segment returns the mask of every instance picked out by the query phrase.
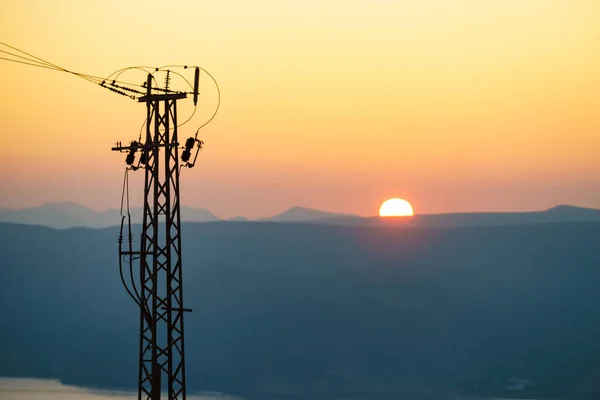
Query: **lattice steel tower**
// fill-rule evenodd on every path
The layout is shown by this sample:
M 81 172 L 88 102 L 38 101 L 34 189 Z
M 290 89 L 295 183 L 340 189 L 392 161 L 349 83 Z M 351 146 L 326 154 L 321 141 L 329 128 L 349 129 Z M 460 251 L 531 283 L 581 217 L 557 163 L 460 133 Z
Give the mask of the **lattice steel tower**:
M 218 111 L 220 103 L 220 89 L 214 77 L 203 68 L 184 65 L 172 65 L 158 68 L 133 66 L 119 69 L 105 78 L 69 70 L 0 41 L 0 51 L 2 60 L 71 74 L 116 93 L 144 103 L 147 109 L 145 137 L 124 146 L 119 142 L 111 150 L 127 153 L 121 212 L 122 219 L 119 240 L 119 267 L 122 282 L 127 292 L 140 308 L 140 334 L 138 399 L 158 400 L 163 392 L 167 392 L 169 399 L 186 399 L 184 336 L 184 312 L 192 311 L 183 306 L 179 177 L 181 168 L 194 166 L 203 142 L 197 139 L 198 131 L 212 121 Z M 213 80 L 218 96 L 216 107 L 211 117 L 198 128 L 195 137 L 189 137 L 182 147 L 178 140 L 177 102 L 193 94 L 194 111 L 184 123 L 190 121 L 194 116 L 198 100 L 200 71 Z M 141 239 L 135 251 L 129 209 L 128 171 L 141 169 L 145 170 L 144 200 Z M 148 80 L 140 85 L 120 78 L 127 71 L 143 71 Z M 185 90 L 173 90 L 169 88 L 172 73 L 188 85 Z M 156 74 L 166 74 L 164 87 L 154 86 Z M 184 74 L 194 69 L 194 83 L 193 87 Z M 134 272 L 134 261 L 139 261 L 139 271 Z M 127 239 L 124 241 L 124 229 L 127 225 Z M 160 385 L 165 377 L 166 385 Z M 127 264 L 128 274 L 123 271 Z M 137 162 L 135 156 L 141 154 Z M 195 156 L 191 159 L 195 147 Z
M 196 157 L 203 144 L 195 137 L 188 138 L 179 157 L 180 144 L 178 140 L 177 101 L 187 97 L 187 93 L 169 91 L 169 71 L 164 88 L 152 88 L 153 76 L 149 74 L 146 86 L 146 95 L 139 98 L 139 102 L 145 102 L 147 110 L 145 141 L 133 141 L 127 147 L 118 143 L 112 150 L 130 153 L 125 160 L 130 169 L 144 168 L 145 174 L 143 216 L 141 237 L 139 251 L 133 250 L 130 216 L 127 212 L 129 230 L 127 244 L 123 244 L 124 213 L 121 228 L 119 255 L 121 262 L 129 263 L 132 286 L 131 290 L 125 286 L 140 308 L 140 335 L 138 399 L 159 400 L 163 391 L 170 399 L 186 399 L 184 323 L 184 313 L 192 310 L 184 308 L 182 285 L 181 228 L 179 185 L 180 166 L 192 167 L 195 163 L 189 161 L 193 148 L 197 146 Z M 139 277 L 135 279 L 132 264 L 139 258 Z M 196 80 L 193 95 L 196 104 L 198 92 L 198 69 L 196 69 Z M 142 153 L 136 166 L 135 160 L 136 152 Z M 121 278 L 125 281 L 121 263 Z

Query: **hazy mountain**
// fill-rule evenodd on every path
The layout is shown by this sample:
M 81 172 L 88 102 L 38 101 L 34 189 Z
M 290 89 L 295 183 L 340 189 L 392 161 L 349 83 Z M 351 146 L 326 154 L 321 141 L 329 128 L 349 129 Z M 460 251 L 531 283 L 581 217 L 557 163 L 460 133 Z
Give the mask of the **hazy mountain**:
M 569 205 L 559 205 L 546 210 L 546 213 L 552 215 L 556 218 L 563 218 L 566 220 L 573 220 L 574 218 L 578 218 L 582 220 L 587 220 L 596 219 L 600 218 L 600 210 L 596 209 L 580 207 Z
M 229 221 L 246 222 L 251 220 L 247 218 L 242 216 L 237 216 L 229 219 Z
M 308 221 L 327 220 L 333 218 L 360 218 L 360 217 L 348 214 L 336 213 L 301 207 L 293 207 L 281 213 L 271 217 L 259 219 L 259 221 L 276 222 L 299 222 Z
M 420 398 L 406 393 L 430 393 L 435 398 L 447 398 L 454 394 L 525 398 L 568 398 L 573 393 L 585 399 L 600 392 L 597 374 L 600 369 L 600 319 L 598 315 L 598 283 L 600 279 L 600 222 L 573 222 L 515 226 L 450 229 L 418 229 L 353 228 L 310 224 L 237 222 L 186 223 L 182 226 L 185 303 L 195 311 L 185 316 L 188 390 L 209 390 L 242 395 L 252 399 L 317 399 L 340 398 Z M 136 386 L 139 319 L 136 308 L 121 286 L 117 265 L 117 228 L 56 230 L 37 226 L 0 224 L 0 376 L 30 376 L 60 379 L 71 384 L 124 388 Z
M 100 228 L 119 225 L 121 221 L 120 211 L 115 209 L 109 209 L 99 212 L 94 211 L 84 206 L 75 203 L 67 202 L 62 202 L 58 203 L 45 203 L 38 207 L 19 209 L 0 209 L 0 222 L 4 222 L 41 225 L 61 229 L 76 227 L 81 227 Z M 202 222 L 220 220 L 208 210 L 182 206 L 181 209 L 181 217 L 183 221 L 196 222 Z M 142 215 L 142 208 L 134 208 L 130 210 L 132 221 L 137 223 L 141 223 Z
M 573 221 L 600 221 L 600 210 L 566 205 L 560 205 L 544 211 L 508 213 L 504 212 L 490 213 L 458 213 L 417 215 L 410 218 L 400 218 L 382 219 L 378 217 L 360 217 L 355 215 L 336 213 L 300 207 L 294 207 L 274 216 L 257 220 L 263 222 L 301 222 L 343 226 L 368 227 L 384 226 L 389 227 L 425 227 L 438 228 L 515 225 Z M 119 225 L 121 220 L 120 211 L 113 209 L 97 212 L 75 203 L 63 202 L 59 203 L 46 203 L 39 207 L 20 209 L 0 209 L 0 222 L 20 223 L 46 226 L 61 229 L 75 227 L 83 227 L 100 228 Z M 183 206 L 181 210 L 182 221 L 193 222 L 206 222 L 220 220 L 208 210 Z M 142 223 L 142 208 L 132 208 L 131 217 L 133 223 Z M 233 221 L 250 221 L 246 217 L 239 216 L 229 219 Z
M 211 212 L 205 209 L 202 209 L 185 206 L 182 206 L 180 212 L 181 210 L 181 217 L 182 221 L 191 222 L 203 222 L 216 221 L 221 220 Z M 143 211 L 139 208 L 140 219 Z
M 422 214 L 407 218 L 388 218 L 370 217 L 362 218 L 337 216 L 310 222 L 341 226 L 388 227 L 410 227 L 433 228 L 451 228 L 485 226 L 499 226 L 533 224 L 560 222 L 591 221 L 600 221 L 600 210 L 566 205 L 560 205 L 544 211 L 524 212 L 453 213 L 441 214 Z
M 65 228 L 75 226 L 93 226 L 93 211 L 74 203 L 46 203 L 39 207 L 20 209 L 0 209 L 0 221 L 5 222 L 31 224 L 47 226 L 59 228 Z

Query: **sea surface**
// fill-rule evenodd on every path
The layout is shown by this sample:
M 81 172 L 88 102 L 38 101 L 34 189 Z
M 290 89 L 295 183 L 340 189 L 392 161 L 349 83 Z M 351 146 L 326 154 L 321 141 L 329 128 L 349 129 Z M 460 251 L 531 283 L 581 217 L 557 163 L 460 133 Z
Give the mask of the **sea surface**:
M 27 378 L 0 378 L 0 400 L 133 400 L 137 400 L 137 393 L 133 392 L 95 390 L 65 385 L 60 382 L 55 380 L 51 380 Z M 220 394 L 213 394 L 191 395 L 188 394 L 187 399 L 192 400 L 243 400 L 239 397 Z M 168 398 L 165 394 L 162 398 Z
M 4 378 L 0 377 L 0 400 L 137 400 L 137 393 L 132 391 L 120 391 L 98 390 L 66 385 L 57 380 L 52 380 L 32 378 Z M 217 393 L 204 393 L 200 394 L 188 394 L 186 399 L 193 400 L 244 400 L 243 398 L 236 396 Z M 535 400 L 533 399 L 519 399 L 515 398 L 509 399 L 495 398 L 448 396 L 445 400 Z M 403 400 L 425 400 L 440 399 L 439 395 L 435 396 L 405 396 Z M 163 394 L 160 399 L 168 399 L 167 395 Z M 353 397 L 352 400 L 358 400 Z

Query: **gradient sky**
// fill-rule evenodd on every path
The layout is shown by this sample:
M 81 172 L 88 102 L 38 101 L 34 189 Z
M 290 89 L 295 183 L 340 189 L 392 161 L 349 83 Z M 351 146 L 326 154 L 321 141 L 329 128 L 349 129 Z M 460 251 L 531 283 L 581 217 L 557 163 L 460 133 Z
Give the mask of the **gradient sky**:
M 223 94 L 220 114 L 199 133 L 206 144 L 196 168 L 182 173 L 182 203 L 209 209 L 221 217 L 273 215 L 295 205 L 373 216 L 385 198 L 401 197 L 411 201 L 417 213 L 477 211 L 536 210 L 563 203 L 600 208 L 600 5 L 596 0 L 429 0 L 415 1 L 365 0 L 147 1 L 3 1 L 0 17 L 0 40 L 72 70 L 102 77 L 129 65 L 199 64 L 216 76 Z M 109 151 L 114 141 L 136 139 L 145 116 L 144 106 L 67 74 L 0 61 L 0 207 L 31 207 L 47 201 L 74 201 L 98 210 L 119 206 L 125 156 Z M 198 121 L 210 115 L 216 98 L 213 88 L 206 87 Z M 182 127 L 180 135 L 192 136 L 199 123 Z M 132 183 L 140 185 L 140 170 Z

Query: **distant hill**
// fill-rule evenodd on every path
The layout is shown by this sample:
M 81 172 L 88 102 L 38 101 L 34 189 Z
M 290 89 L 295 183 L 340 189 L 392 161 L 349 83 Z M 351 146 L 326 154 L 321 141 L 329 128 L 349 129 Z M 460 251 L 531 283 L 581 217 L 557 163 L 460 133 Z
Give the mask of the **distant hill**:
M 576 221 L 600 221 L 600 210 L 566 205 L 560 205 L 544 211 L 522 212 L 451 213 L 443 214 L 424 214 L 406 218 L 359 217 L 355 215 L 330 212 L 301 207 L 294 207 L 274 216 L 257 220 L 261 222 L 296 222 L 354 227 L 391 227 L 450 228 L 484 226 L 501 226 Z M 60 229 L 79 227 L 101 228 L 119 225 L 121 220 L 119 211 L 114 209 L 97 212 L 78 204 L 66 202 L 60 203 L 46 203 L 39 207 L 20 209 L 0 209 L 0 222 L 6 222 L 39 225 Z M 183 206 L 181 210 L 183 222 L 208 222 L 221 220 L 208 210 Z M 142 218 L 142 208 L 132 208 L 131 216 L 133 223 L 140 223 Z M 248 218 L 236 216 L 229 221 L 248 222 Z
M 389 218 L 371 217 L 362 218 L 337 216 L 329 218 L 311 221 L 309 222 L 341 226 L 390 227 L 450 228 L 485 226 L 499 226 L 533 224 L 560 222 L 591 221 L 600 221 L 600 210 L 566 205 L 560 205 L 544 211 L 526 212 L 488 212 L 433 214 L 423 214 L 410 217 Z
M 578 207 L 570 205 L 558 205 L 547 210 L 546 209 L 546 213 L 555 217 L 556 218 L 564 218 L 564 220 L 573 220 L 574 218 L 578 218 L 582 220 L 595 219 L 599 218 L 600 210 L 591 208 Z
M 293 207 L 277 215 L 270 217 L 259 219 L 259 221 L 274 222 L 296 222 L 319 221 L 326 221 L 333 218 L 360 218 L 360 217 L 348 214 L 345 214 L 329 212 L 313 209 L 301 207 Z
M 76 227 L 102 228 L 106 227 L 119 225 L 121 221 L 120 211 L 115 209 L 109 209 L 99 212 L 94 211 L 84 206 L 75 203 L 67 202 L 62 202 L 58 203 L 45 203 L 38 207 L 19 209 L 0 209 L 0 222 L 4 222 L 39 225 L 60 229 Z M 181 209 L 181 217 L 183 221 L 192 222 L 203 222 L 220 220 L 208 210 L 182 206 Z M 132 220 L 138 223 L 142 221 L 142 208 L 134 208 L 130 210 L 131 214 Z
M 217 222 L 183 225 L 183 263 L 186 306 L 195 310 L 185 316 L 188 388 L 190 393 L 202 390 L 238 394 L 247 399 L 299 400 L 428 398 L 437 399 L 486 396 L 500 398 L 597 398 L 600 391 L 600 321 L 598 309 L 598 283 L 600 279 L 600 222 L 567 222 L 495 227 L 390 229 L 382 227 L 344 227 L 302 223 Z M 21 376 L 59 379 L 65 383 L 110 388 L 134 388 L 137 380 L 138 311 L 121 286 L 117 265 L 117 228 L 57 230 L 38 226 L 0 224 L 0 376 Z
M 250 221 L 251 220 L 247 218 L 242 216 L 238 216 L 230 218 L 229 217 L 229 221 L 246 222 Z

